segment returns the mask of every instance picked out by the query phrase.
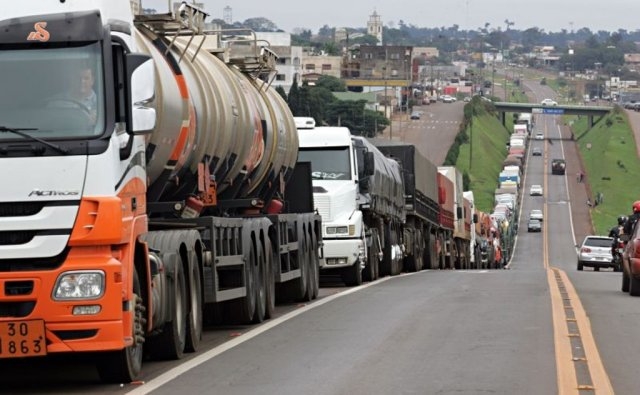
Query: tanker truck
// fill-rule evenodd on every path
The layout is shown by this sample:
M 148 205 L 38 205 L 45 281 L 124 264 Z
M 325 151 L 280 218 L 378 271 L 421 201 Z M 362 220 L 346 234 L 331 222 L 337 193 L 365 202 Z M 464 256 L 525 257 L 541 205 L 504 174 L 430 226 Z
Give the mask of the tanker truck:
M 343 282 L 349 285 L 359 285 L 364 280 L 374 280 L 383 275 L 398 275 L 402 269 L 402 226 L 405 219 L 403 187 L 399 163 L 387 158 L 366 139 L 358 136 L 353 136 L 348 128 L 327 126 L 317 127 L 313 118 L 296 117 L 300 144 L 299 161 L 311 161 L 315 205 L 322 217 L 323 259 L 320 272 L 325 275 L 339 274 Z
M 319 260 L 321 255 L 321 217 L 314 212 L 309 163 L 297 163 L 298 140 L 294 119 L 285 102 L 269 85 L 277 56 L 251 33 L 204 31 L 205 12 L 184 2 L 175 13 L 133 16 L 129 0 L 25 0 L 4 4 L 0 24 L 0 84 L 4 89 L 0 101 L 0 184 L 0 358 L 42 357 L 62 353 L 94 353 L 98 372 L 103 381 L 123 383 L 137 378 L 144 358 L 176 359 L 199 348 L 204 322 L 257 323 L 272 316 L 276 299 L 307 301 L 317 297 Z M 76 96 L 65 92 L 88 69 L 96 108 L 93 112 Z

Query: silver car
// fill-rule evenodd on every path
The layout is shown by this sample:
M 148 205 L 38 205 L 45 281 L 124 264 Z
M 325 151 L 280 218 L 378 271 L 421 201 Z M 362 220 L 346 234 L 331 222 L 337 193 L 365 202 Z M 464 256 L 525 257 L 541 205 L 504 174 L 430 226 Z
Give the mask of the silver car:
M 594 271 L 598 271 L 602 267 L 606 268 L 610 267 L 615 269 L 616 264 L 614 263 L 611 251 L 613 240 L 611 237 L 592 235 L 590 235 L 585 237 L 577 252 L 577 270 L 582 271 L 585 266 L 594 268 Z

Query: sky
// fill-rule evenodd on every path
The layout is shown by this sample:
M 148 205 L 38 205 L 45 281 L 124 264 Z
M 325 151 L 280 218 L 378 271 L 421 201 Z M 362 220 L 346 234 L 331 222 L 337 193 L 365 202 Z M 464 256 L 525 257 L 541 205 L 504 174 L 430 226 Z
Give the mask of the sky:
M 296 28 L 310 29 L 315 34 L 322 26 L 364 28 L 375 10 L 385 26 L 397 27 L 400 20 L 409 25 L 428 28 L 443 27 L 447 28 L 457 24 L 461 30 L 478 30 L 489 23 L 488 29 L 506 29 L 506 20 L 514 23 L 510 27 L 521 31 L 536 26 L 546 32 L 575 31 L 587 26 L 593 33 L 600 30 L 611 31 L 622 29 L 630 31 L 640 30 L 640 0 L 415 0 L 320 0 L 311 2 L 302 0 L 199 0 L 210 15 L 209 19 L 223 19 L 223 9 L 229 5 L 232 10 L 232 20 L 240 22 L 250 18 L 264 17 L 270 20 L 279 28 L 288 32 L 294 32 Z M 143 8 L 154 8 L 158 11 L 168 10 L 168 0 L 141 0 Z

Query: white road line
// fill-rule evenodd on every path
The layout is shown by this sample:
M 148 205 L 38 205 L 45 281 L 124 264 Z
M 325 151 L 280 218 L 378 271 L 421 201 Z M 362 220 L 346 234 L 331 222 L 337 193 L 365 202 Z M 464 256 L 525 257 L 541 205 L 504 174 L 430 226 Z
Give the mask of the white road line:
M 145 395 L 157 389 L 181 375 L 223 353 L 299 315 L 314 308 L 321 306 L 334 300 L 382 282 L 405 275 L 418 274 L 416 273 L 408 273 L 390 277 L 388 276 L 378 280 L 331 295 L 300 308 L 275 319 L 270 320 L 264 324 L 218 346 L 192 359 L 181 364 L 131 391 L 126 394 L 137 395 Z

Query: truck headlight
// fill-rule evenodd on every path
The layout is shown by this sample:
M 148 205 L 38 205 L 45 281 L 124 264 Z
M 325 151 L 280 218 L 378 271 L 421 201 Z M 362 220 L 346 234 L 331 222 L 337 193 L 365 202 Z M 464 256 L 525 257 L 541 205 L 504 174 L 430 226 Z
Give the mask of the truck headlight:
M 348 226 L 330 226 L 326 227 L 326 233 L 329 235 L 352 235 L 352 237 L 355 233 L 355 225 L 350 225 Z
M 53 295 L 53 300 L 71 300 L 76 299 L 80 300 L 87 299 L 97 299 L 103 296 L 105 284 L 105 275 L 103 271 L 80 271 L 66 272 L 60 275 L 57 280 L 54 288 Z

